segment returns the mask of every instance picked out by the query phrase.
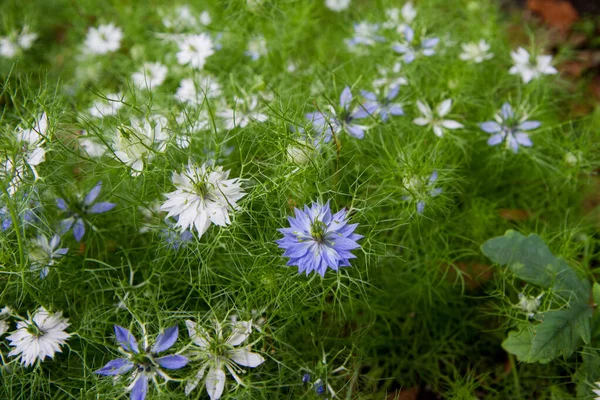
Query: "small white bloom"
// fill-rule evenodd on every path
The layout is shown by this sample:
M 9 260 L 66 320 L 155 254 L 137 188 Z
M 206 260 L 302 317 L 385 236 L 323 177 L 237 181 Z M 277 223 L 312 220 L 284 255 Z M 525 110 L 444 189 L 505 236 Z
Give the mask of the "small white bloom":
M 157 152 L 163 152 L 166 148 L 166 141 L 171 137 L 166 130 L 168 122 L 165 116 L 155 114 L 141 120 L 136 118 L 131 118 L 131 127 L 122 127 L 116 135 L 114 146 L 115 150 L 115 156 L 122 162 L 131 167 L 131 176 L 139 176 L 143 170 L 145 165 L 149 163 Z
M 211 19 L 210 14 L 206 11 L 202 12 L 199 17 L 196 17 L 191 9 L 188 5 L 182 5 L 175 7 L 173 14 L 164 16 L 162 21 L 165 27 L 170 29 L 179 30 L 186 28 L 196 28 L 198 23 L 206 26 L 211 23 Z
M 307 163 L 313 156 L 315 149 L 307 143 L 298 142 L 297 144 L 289 144 L 286 151 L 288 160 L 292 163 L 299 165 L 303 165 Z
M 108 116 L 113 116 L 117 114 L 120 108 L 124 105 L 123 98 L 122 94 L 106 94 L 104 99 L 99 99 L 95 100 L 92 106 L 89 110 L 90 115 L 96 118 L 102 118 Z
M 464 61 L 471 61 L 475 63 L 480 63 L 484 61 L 493 58 L 494 54 L 489 52 L 490 46 L 486 41 L 482 39 L 477 43 L 474 42 L 463 44 L 461 46 L 464 52 L 460 54 L 459 58 Z
M 8 58 L 12 58 L 21 50 L 25 50 L 31 48 L 34 42 L 37 38 L 39 34 L 29 31 L 29 27 L 25 25 L 20 32 L 14 32 L 8 37 L 0 37 L 0 56 Z
M 182 65 L 189 65 L 193 68 L 199 69 L 203 69 L 207 58 L 215 53 L 212 39 L 205 33 L 194 35 L 188 35 L 178 42 L 179 50 L 176 56 L 179 64 Z
M 246 195 L 242 190 L 239 178 L 228 179 L 229 171 L 224 171 L 221 166 L 211 167 L 205 164 L 199 167 L 190 162 L 186 170 L 181 173 L 174 173 L 172 179 L 176 188 L 174 192 L 166 194 L 167 200 L 161 205 L 161 210 L 168 212 L 167 218 L 177 216 L 178 220 L 175 226 L 183 231 L 195 228 L 200 237 L 206 232 L 211 223 L 220 226 L 226 226 L 231 223 L 229 213 L 230 211 L 238 208 L 237 201 Z
M 408 84 L 408 80 L 404 76 L 400 75 L 402 65 L 399 61 L 393 65 L 391 69 L 380 66 L 377 67 L 378 72 L 380 77 L 374 80 L 372 84 L 374 88 L 379 88 L 386 87 L 390 89 L 390 90 L 398 86 L 404 85 Z
M 91 137 L 87 135 L 87 131 L 83 130 L 81 135 L 78 139 L 79 147 L 90 157 L 95 158 L 99 158 L 103 156 L 108 148 L 104 144 Z
M 245 54 L 255 61 L 264 56 L 268 53 L 268 49 L 266 40 L 263 35 L 257 35 L 249 39 L 247 46 L 247 51 L 246 49 Z
M 226 380 L 225 369 L 229 372 L 238 384 L 244 385 L 238 374 L 245 371 L 239 367 L 256 368 L 266 360 L 259 354 L 250 351 L 250 346 L 241 346 L 248 338 L 252 331 L 252 321 L 242 321 L 229 323 L 230 333 L 226 339 L 223 335 L 223 326 L 215 320 L 214 333 L 212 337 L 207 330 L 197 323 L 190 320 L 185 320 L 189 335 L 195 346 L 194 352 L 203 357 L 205 361 L 194 379 L 186 385 L 185 392 L 188 396 L 197 386 L 204 377 L 206 390 L 211 400 L 217 400 L 221 398 Z
M 597 389 L 593 389 L 594 394 L 598 396 L 593 400 L 600 400 L 600 382 L 596 382 L 595 384 L 597 387 Z
M 232 109 L 227 108 L 217 113 L 218 116 L 223 119 L 223 121 L 227 130 L 233 129 L 237 127 L 244 128 L 252 121 L 263 122 L 267 121 L 268 117 L 267 115 L 258 111 L 258 99 L 256 96 L 252 96 L 245 100 L 235 97 L 235 107 Z
M 325 3 L 326 7 L 333 11 L 338 12 L 340 12 L 348 8 L 350 4 L 351 0 L 325 0 Z
M 16 134 L 18 141 L 22 144 L 22 148 L 24 152 L 24 160 L 32 169 L 37 180 L 37 171 L 32 167 L 34 167 L 42 163 L 45 159 L 45 151 L 43 147 L 47 136 L 48 122 L 47 114 L 44 112 L 36 121 L 33 127 L 25 129 L 19 128 Z
M 518 307 L 527 314 L 528 318 L 533 318 L 538 309 L 540 305 L 540 300 L 543 296 L 543 293 L 536 297 L 526 295 L 520 292 L 518 295 L 519 300 Z
M 395 29 L 399 32 L 403 31 L 405 26 L 411 24 L 417 16 L 417 12 L 412 3 L 407 1 L 401 9 L 395 8 L 391 8 L 386 10 L 386 14 L 387 20 L 382 26 L 386 29 Z
M 435 135 L 442 138 L 445 129 L 449 129 L 451 130 L 463 128 L 462 124 L 456 121 L 452 120 L 443 119 L 449 112 L 452 106 L 452 99 L 446 99 L 440 103 L 434 112 L 426 103 L 417 100 L 417 106 L 422 115 L 423 116 L 413 120 L 413 123 L 420 126 L 431 126 Z
M 188 78 L 182 80 L 178 89 L 175 95 L 175 100 L 195 106 L 202 104 L 206 98 L 209 99 L 215 98 L 221 95 L 221 86 L 217 80 L 212 75 L 208 75 L 200 77 L 194 79 Z
M 544 75 L 551 75 L 559 73 L 551 64 L 552 62 L 552 56 L 548 55 L 538 55 L 535 59 L 535 64 L 532 63 L 532 58 L 529 52 L 520 46 L 516 51 L 511 51 L 511 57 L 515 65 L 510 68 L 509 73 L 513 75 L 519 74 L 525 84 Z
M 26 320 L 17 322 L 17 330 L 6 338 L 11 342 L 10 346 L 15 347 L 7 354 L 10 356 L 20 356 L 21 362 L 25 367 L 33 365 L 36 359 L 43 361 L 46 357 L 53 358 L 56 352 L 61 352 L 60 346 L 64 345 L 71 334 L 64 332 L 69 325 L 67 318 L 62 317 L 62 312 L 51 314 L 42 307 L 40 307 L 33 316 Z
M 132 80 L 135 86 L 144 89 L 150 90 L 159 86 L 163 83 L 166 78 L 168 70 L 166 66 L 162 64 L 157 62 L 158 63 L 145 63 L 140 71 L 136 72 L 132 75 Z
M 60 237 L 55 234 L 49 242 L 48 238 L 44 235 L 39 235 L 30 242 L 31 247 L 29 253 L 29 258 L 31 265 L 31 269 L 35 271 L 39 271 L 40 278 L 43 279 L 47 277 L 49 272 L 49 267 L 54 266 L 56 262 L 68 252 L 68 248 L 58 248 L 60 244 Z
M 115 51 L 119 49 L 121 41 L 123 37 L 123 30 L 112 23 L 106 25 L 101 25 L 96 28 L 90 28 L 88 31 L 87 36 L 84 42 L 85 49 L 85 53 L 89 54 L 100 55 Z

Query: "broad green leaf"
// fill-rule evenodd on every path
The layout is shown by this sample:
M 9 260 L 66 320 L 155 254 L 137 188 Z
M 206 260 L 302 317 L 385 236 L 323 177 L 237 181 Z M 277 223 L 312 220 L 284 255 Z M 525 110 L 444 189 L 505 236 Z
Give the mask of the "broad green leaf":
M 583 302 L 588 300 L 591 288 L 588 281 L 579 277 L 576 272 L 562 259 L 555 257 L 541 238 L 534 234 L 525 236 L 515 231 L 509 230 L 503 236 L 490 239 L 482 245 L 482 250 L 486 256 L 496 263 L 503 265 L 507 265 L 516 277 L 530 283 L 547 289 L 551 288 L 565 298 L 571 298 L 571 294 L 576 297 L 572 300 Z
M 592 308 L 585 303 L 575 303 L 569 309 L 555 310 L 538 314 L 539 323 L 522 325 L 520 330 L 509 332 L 508 338 L 501 344 L 505 350 L 516 355 L 520 361 L 545 363 L 554 358 L 561 356 L 568 357 L 580 347 L 582 339 L 587 344 L 590 340 L 590 319 L 592 315 Z

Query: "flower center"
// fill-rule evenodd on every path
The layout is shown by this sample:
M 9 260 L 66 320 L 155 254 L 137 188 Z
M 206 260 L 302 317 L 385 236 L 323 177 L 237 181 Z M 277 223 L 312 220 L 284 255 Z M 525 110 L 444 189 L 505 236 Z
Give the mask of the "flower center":
M 210 190 L 210 189 L 207 183 L 203 181 L 193 183 L 193 187 L 196 194 L 200 197 L 204 199 L 208 194 Z
M 324 243 L 326 234 L 327 232 L 327 226 L 322 221 L 318 220 L 315 220 L 311 225 L 310 232 L 312 237 L 316 242 L 320 243 Z
M 33 336 L 37 338 L 42 336 L 43 335 L 43 331 L 34 323 L 27 325 L 27 332 L 31 334 Z

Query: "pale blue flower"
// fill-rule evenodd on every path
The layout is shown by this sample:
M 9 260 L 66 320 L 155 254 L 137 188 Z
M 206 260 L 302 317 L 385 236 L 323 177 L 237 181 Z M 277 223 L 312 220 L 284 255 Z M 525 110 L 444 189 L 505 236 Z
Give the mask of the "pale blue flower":
M 337 135 L 343 131 L 359 139 L 363 139 L 367 126 L 356 124 L 356 120 L 366 118 L 374 113 L 376 106 L 370 104 L 360 105 L 352 110 L 350 108 L 353 97 L 349 87 L 345 87 L 340 96 L 340 107 L 338 112 L 333 106 L 328 107 L 329 112 L 318 111 L 306 114 L 306 118 L 311 122 L 314 129 L 324 135 L 324 142 L 329 142 L 333 134 Z
M 291 227 L 278 230 L 285 236 L 277 242 L 280 248 L 285 249 L 284 256 L 290 258 L 287 265 L 299 267 L 299 273 L 305 272 L 306 276 L 313 271 L 318 272 L 323 277 L 328 267 L 336 271 L 341 267 L 350 266 L 350 259 L 357 258 L 350 251 L 360 247 L 357 241 L 363 237 L 353 232 L 359 224 L 348 224 L 347 213 L 345 208 L 332 216 L 329 202 L 324 205 L 313 203 L 310 208 L 305 205 L 304 210 L 295 209 L 295 218 L 287 217 Z
M 115 203 L 105 202 L 95 202 L 100 193 L 103 182 L 99 181 L 82 200 L 75 203 L 69 204 L 62 198 L 56 198 L 57 207 L 62 211 L 70 215 L 60 222 L 60 230 L 62 235 L 72 229 L 75 238 L 79 243 L 85 234 L 85 218 L 90 215 L 99 214 L 112 210 L 116 205 Z
M 353 27 L 354 29 L 354 37 L 346 41 L 349 47 L 353 47 L 357 45 L 363 45 L 372 46 L 378 42 L 384 42 L 385 38 L 377 34 L 379 28 L 379 24 L 372 24 L 364 21 L 359 23 L 355 23 Z
M 495 146 L 505 142 L 507 148 L 510 148 L 514 153 L 518 152 L 519 146 L 531 147 L 533 144 L 528 134 L 523 132 L 539 128 L 542 122 L 536 121 L 527 121 L 527 115 L 523 115 L 519 119 L 516 115 L 510 104 L 506 101 L 495 117 L 495 121 L 488 121 L 480 124 L 480 128 L 491 135 L 487 142 L 491 146 Z
M 149 378 L 157 385 L 156 375 L 167 381 L 172 379 L 162 370 L 175 370 L 185 367 L 189 361 L 187 357 L 180 355 L 169 355 L 158 357 L 158 353 L 162 353 L 172 347 L 178 338 L 178 329 L 177 325 L 166 329 L 157 336 L 154 346 L 150 348 L 147 337 L 144 335 L 144 344 L 141 351 L 136 339 L 128 329 L 115 325 L 114 327 L 116 339 L 120 346 L 120 351 L 125 356 L 110 361 L 103 367 L 94 373 L 105 376 L 112 376 L 123 375 L 131 371 L 131 383 L 126 390 L 131 392 L 130 400 L 144 400 L 147 394 Z
M 412 63 L 418 55 L 431 56 L 435 54 L 437 46 L 439 42 L 439 38 L 424 38 L 419 42 L 415 41 L 415 35 L 413 29 L 408 26 L 405 26 L 403 31 L 404 37 L 404 42 L 395 44 L 393 48 L 396 52 L 404 55 L 403 59 L 405 63 Z
M 389 115 L 394 116 L 401 116 L 405 114 L 401 104 L 393 101 L 397 96 L 400 88 L 399 84 L 390 88 L 385 96 L 377 96 L 375 93 L 363 90 L 361 92 L 362 96 L 367 100 L 364 107 L 375 108 L 374 113 L 379 113 L 382 122 L 387 122 Z
M 425 177 L 409 177 L 404 179 L 403 184 L 409 194 L 402 197 L 403 200 L 416 202 L 416 208 L 418 213 L 421 214 L 424 212 L 426 201 L 431 198 L 439 195 L 443 192 L 441 188 L 436 188 L 435 185 L 438 178 L 438 171 L 434 171 L 426 180 Z

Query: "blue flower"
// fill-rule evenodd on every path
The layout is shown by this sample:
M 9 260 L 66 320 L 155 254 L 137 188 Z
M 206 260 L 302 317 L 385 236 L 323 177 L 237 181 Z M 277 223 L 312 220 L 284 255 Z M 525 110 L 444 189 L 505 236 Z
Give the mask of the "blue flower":
M 135 338 L 128 329 L 115 325 L 114 328 L 117 341 L 121 347 L 120 351 L 127 357 L 111 360 L 103 367 L 94 373 L 105 376 L 113 376 L 122 375 L 132 371 L 131 378 L 132 382 L 126 390 L 131 391 L 130 400 L 144 400 L 148 389 L 148 382 L 150 378 L 157 384 L 156 375 L 161 376 L 165 381 L 172 380 L 162 369 L 175 370 L 185 367 L 189 361 L 187 357 L 180 355 L 169 355 L 157 357 L 158 353 L 164 352 L 173 346 L 178 336 L 178 325 L 168 328 L 159 334 L 153 347 L 149 348 L 147 337 L 144 337 L 144 346 L 141 351 Z
M 193 240 L 194 238 L 193 234 L 188 230 L 181 232 L 175 229 L 176 223 L 170 219 L 166 219 L 165 221 L 168 227 L 161 230 L 160 235 L 165 242 L 168 243 L 173 250 L 178 250 L 181 246 L 185 246 L 189 242 Z
M 69 205 L 63 198 L 56 198 L 57 207 L 62 211 L 68 213 L 69 217 L 60 221 L 60 227 L 61 235 L 67 232 L 72 228 L 75 239 L 79 242 L 83 237 L 85 233 L 85 224 L 84 219 L 86 215 L 100 214 L 112 210 L 116 205 L 115 203 L 105 202 L 95 202 L 102 188 L 102 183 L 100 180 L 89 192 L 82 201 Z
M 480 124 L 480 128 L 484 131 L 493 135 L 487 140 L 488 145 L 493 146 L 497 145 L 505 141 L 506 147 L 511 149 L 514 153 L 518 152 L 519 146 L 531 147 L 533 144 L 528 134 L 522 131 L 537 129 L 541 126 L 541 122 L 537 121 L 527 121 L 527 115 L 523 115 L 521 118 L 517 118 L 510 104 L 507 101 L 495 117 L 496 121 L 488 121 Z
M 286 265 L 299 267 L 299 273 L 305 272 L 307 276 L 311 271 L 316 271 L 323 277 L 328 267 L 337 271 L 339 267 L 350 266 L 350 259 L 357 258 L 350 251 L 361 247 L 356 241 L 364 237 L 353 232 L 359 224 L 348 224 L 345 208 L 332 216 L 329 203 L 322 205 L 314 202 L 309 209 L 306 205 L 303 211 L 295 209 L 295 218 L 288 217 L 291 227 L 278 230 L 285 235 L 282 239 L 277 240 L 279 247 L 285 249 L 284 256 L 291 258 Z
M 377 34 L 379 28 L 379 24 L 371 24 L 364 21 L 359 23 L 355 23 L 353 27 L 355 33 L 353 38 L 347 40 L 346 42 L 348 46 L 353 47 L 360 44 L 368 46 L 372 46 L 378 42 L 385 42 L 385 38 Z
M 324 143 L 330 142 L 332 134 L 336 135 L 343 131 L 359 139 L 363 138 L 367 127 L 356 123 L 356 119 L 362 119 L 372 115 L 375 110 L 376 106 L 369 104 L 362 105 L 350 111 L 350 107 L 353 97 L 349 87 L 345 87 L 340 96 L 340 108 L 338 113 L 332 106 L 329 106 L 329 113 L 320 111 L 309 113 L 305 116 L 312 124 L 314 128 L 325 136 Z
M 387 122 L 389 115 L 396 116 L 400 116 L 405 115 L 401 103 L 394 103 L 393 101 L 397 96 L 400 88 L 399 84 L 391 87 L 383 98 L 379 98 L 375 93 L 363 90 L 361 92 L 362 96 L 367 100 L 364 107 L 375 108 L 374 112 L 378 112 L 383 122 Z
M 404 54 L 404 62 L 408 64 L 413 62 L 417 55 L 421 54 L 425 56 L 431 56 L 435 54 L 435 48 L 439 42 L 439 38 L 425 38 L 419 43 L 415 43 L 414 32 L 409 26 L 405 26 L 403 31 L 405 42 L 403 43 L 399 43 L 393 46 L 393 48 L 397 53 Z
M 405 178 L 403 182 L 406 189 L 410 194 L 402 197 L 403 200 L 416 202 L 416 206 L 418 214 L 422 214 L 425 208 L 426 201 L 430 198 L 438 196 L 442 193 L 442 189 L 434 187 L 438 177 L 438 172 L 434 171 L 427 180 L 425 177 L 413 177 Z
M 38 214 L 41 208 L 41 204 L 38 198 L 37 191 L 33 190 L 31 194 L 23 193 L 22 198 L 23 201 L 22 206 L 25 208 L 18 214 L 22 216 L 23 224 L 35 225 L 39 220 Z M 0 206 L 0 230 L 4 231 L 8 229 L 12 226 L 12 218 L 8 206 Z

